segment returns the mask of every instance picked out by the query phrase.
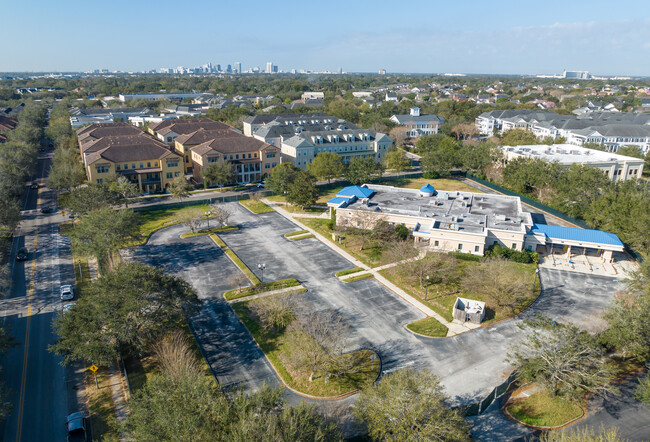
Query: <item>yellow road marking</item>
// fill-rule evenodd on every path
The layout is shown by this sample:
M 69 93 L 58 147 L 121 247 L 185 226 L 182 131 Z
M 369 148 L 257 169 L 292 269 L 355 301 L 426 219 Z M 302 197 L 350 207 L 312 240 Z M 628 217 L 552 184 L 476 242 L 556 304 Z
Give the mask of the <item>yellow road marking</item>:
M 25 337 L 25 344 L 23 362 L 20 394 L 18 410 L 16 441 L 18 442 L 21 440 L 22 422 L 24 405 L 24 401 L 26 381 L 29 346 L 30 331 L 31 321 L 32 303 L 35 281 L 35 268 L 36 260 L 32 259 L 31 273 L 30 278 L 30 285 L 28 297 L 27 318 Z M 35 235 L 33 248 L 35 253 L 37 245 L 37 238 L 38 234 L 36 231 Z
M 21 439 L 24 404 L 28 358 L 31 322 L 32 302 L 35 283 L 35 272 L 37 243 L 38 231 L 36 230 L 34 235 L 34 239 L 32 255 L 32 262 L 30 274 L 30 286 L 28 294 L 27 319 L 25 338 L 25 343 L 21 382 L 21 387 L 19 399 L 17 423 L 16 441 L 20 442 Z M 40 186 L 37 192 L 37 209 L 41 203 L 40 192 Z M 41 175 L 43 175 L 45 167 L 45 163 L 43 161 L 42 171 Z

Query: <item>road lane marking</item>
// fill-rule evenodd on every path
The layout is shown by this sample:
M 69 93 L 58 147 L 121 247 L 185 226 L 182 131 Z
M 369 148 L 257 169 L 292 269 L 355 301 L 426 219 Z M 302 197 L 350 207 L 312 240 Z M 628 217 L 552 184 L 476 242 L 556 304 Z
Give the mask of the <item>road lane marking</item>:
M 30 275 L 30 286 L 28 295 L 27 316 L 23 362 L 20 393 L 18 411 L 17 424 L 16 441 L 20 442 L 21 438 L 24 403 L 26 382 L 29 347 L 32 305 L 35 282 L 35 270 L 36 260 L 32 258 L 32 263 Z M 37 244 L 38 232 L 35 233 L 33 248 L 35 254 Z

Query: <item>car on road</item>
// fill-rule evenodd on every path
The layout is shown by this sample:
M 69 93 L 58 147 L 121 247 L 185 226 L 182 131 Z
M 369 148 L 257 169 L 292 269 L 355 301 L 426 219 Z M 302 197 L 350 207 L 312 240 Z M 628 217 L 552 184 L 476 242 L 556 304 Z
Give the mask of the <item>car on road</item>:
M 74 288 L 70 285 L 62 285 L 60 289 L 60 299 L 63 301 L 71 300 L 74 299 Z
M 50 213 L 51 210 L 49 206 L 45 205 L 46 206 L 42 206 L 40 210 L 41 213 Z
M 28 252 L 26 248 L 24 247 L 22 247 L 18 249 L 16 256 L 16 261 L 26 261 L 28 258 Z
M 87 442 L 86 424 L 84 416 L 82 412 L 76 412 L 69 415 L 66 420 L 67 436 L 68 442 Z
M 37 189 L 39 188 L 39 184 L 36 182 L 32 182 L 30 186 L 31 189 Z

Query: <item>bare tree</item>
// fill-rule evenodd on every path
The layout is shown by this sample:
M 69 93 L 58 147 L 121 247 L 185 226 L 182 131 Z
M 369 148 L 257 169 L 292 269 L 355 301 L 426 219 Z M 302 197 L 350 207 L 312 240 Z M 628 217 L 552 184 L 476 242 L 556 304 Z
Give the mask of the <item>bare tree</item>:
M 512 263 L 503 258 L 494 258 L 483 261 L 482 265 L 465 275 L 462 284 L 463 289 L 483 296 L 485 302 L 489 305 L 501 307 L 512 313 L 516 311 L 523 300 L 530 296 L 533 286 L 533 281 L 525 278 Z
M 213 217 L 220 227 L 227 225 L 229 218 L 232 213 L 228 207 L 224 205 L 218 204 L 214 204 L 211 206 L 211 210 Z
M 360 211 L 356 211 L 349 219 L 349 226 L 361 239 L 360 251 L 363 250 L 367 242 L 371 239 L 374 234 L 373 229 L 377 222 L 378 222 L 384 218 L 369 211 L 362 210 Z
M 230 275 L 228 281 L 232 288 L 237 287 L 239 292 L 240 290 L 241 292 L 242 286 L 244 286 L 248 281 L 248 279 L 242 272 L 238 271 Z
M 294 317 L 294 313 L 295 309 L 292 297 L 289 294 L 284 296 L 270 296 L 264 297 L 250 304 L 254 314 L 258 317 L 264 331 L 278 331 L 284 329 L 290 324 Z
M 404 145 L 406 141 L 409 137 L 408 136 L 408 129 L 403 126 L 397 126 L 390 130 L 389 135 L 394 141 L 395 147 L 399 148 L 400 146 Z
M 175 217 L 178 222 L 190 228 L 193 233 L 200 225 L 202 221 L 204 214 L 202 210 L 198 208 L 188 208 L 178 212 Z
M 153 346 L 155 357 L 163 371 L 168 375 L 175 379 L 180 379 L 183 375 L 200 374 L 200 368 L 198 364 L 196 356 L 191 347 L 187 334 L 180 330 L 178 330 L 169 334 Z

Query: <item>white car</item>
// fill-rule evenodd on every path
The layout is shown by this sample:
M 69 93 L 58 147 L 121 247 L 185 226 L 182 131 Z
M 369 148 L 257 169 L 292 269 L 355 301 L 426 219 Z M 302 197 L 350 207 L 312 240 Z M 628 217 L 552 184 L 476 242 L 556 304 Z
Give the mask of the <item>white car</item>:
M 70 309 L 77 305 L 74 301 L 73 303 L 64 304 L 62 309 L 64 313 L 68 312 Z
M 60 289 L 60 299 L 63 301 L 70 300 L 74 299 L 74 288 L 70 285 L 62 285 Z

